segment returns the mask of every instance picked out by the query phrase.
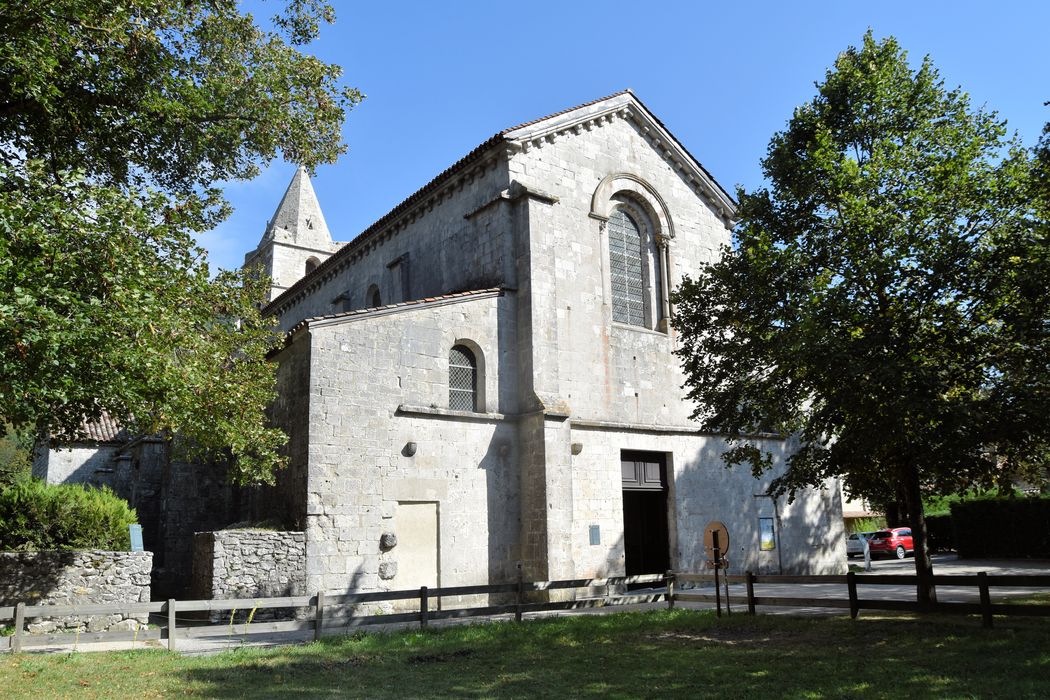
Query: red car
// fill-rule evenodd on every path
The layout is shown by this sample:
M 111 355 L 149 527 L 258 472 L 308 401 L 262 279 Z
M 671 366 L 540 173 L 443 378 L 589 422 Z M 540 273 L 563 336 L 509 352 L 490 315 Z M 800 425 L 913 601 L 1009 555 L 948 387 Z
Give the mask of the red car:
M 895 555 L 897 559 L 904 559 L 908 553 L 913 553 L 913 541 L 911 528 L 892 528 L 887 530 L 879 531 L 872 533 L 868 541 L 870 551 L 872 555 L 889 554 Z

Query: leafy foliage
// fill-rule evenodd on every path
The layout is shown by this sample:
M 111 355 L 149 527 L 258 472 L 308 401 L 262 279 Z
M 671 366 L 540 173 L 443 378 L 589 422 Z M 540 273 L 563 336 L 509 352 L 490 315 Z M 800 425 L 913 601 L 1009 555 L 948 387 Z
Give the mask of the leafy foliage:
M 1018 557 L 1050 558 L 1050 498 L 1033 497 L 1029 498 L 1008 498 L 982 499 L 953 503 L 951 507 L 951 517 L 956 547 L 961 557 L 969 558 Z
M 921 540 L 921 494 L 992 486 L 1020 473 L 1033 482 L 1042 478 L 1050 436 L 1045 410 L 1050 403 L 1050 311 L 1048 230 L 1033 200 L 1032 159 L 994 114 L 972 109 L 964 92 L 946 89 L 928 57 L 913 72 L 896 40 L 875 41 L 869 31 L 861 46 L 841 53 L 811 102 L 798 107 L 784 131 L 774 135 L 762 165 L 770 187 L 740 194 L 740 223 L 734 234 L 734 248 L 681 286 L 675 297 L 689 393 L 705 426 L 731 436 L 728 464 L 748 463 L 757 473 L 771 467 L 770 457 L 746 439 L 746 434 L 768 429 L 799 436 L 801 445 L 773 486 L 781 494 L 842 474 L 847 492 L 883 503 L 903 491 Z
M 13 485 L 0 492 L 0 551 L 66 550 L 97 549 L 120 551 L 130 549 L 129 525 L 137 522 L 137 514 L 127 503 L 107 488 L 97 489 L 76 484 L 48 484 L 32 478 L 21 478 Z
M 4 435 L 0 439 L 0 490 L 12 484 L 18 479 L 30 475 L 32 467 L 32 454 L 33 440 L 30 431 L 17 431 L 7 424 Z
M 939 513 L 935 514 L 927 514 L 925 518 L 927 529 L 928 544 L 930 551 L 946 551 L 955 549 L 955 538 L 950 513 Z
M 320 23 L 335 20 L 330 5 L 319 0 L 294 0 L 274 21 L 276 32 L 262 29 L 251 14 L 240 14 L 237 1 L 186 2 L 167 0 L 28 0 L 6 4 L 0 15 L 0 140 L 9 146 L 2 151 L 7 165 L 40 159 L 52 173 L 82 169 L 105 184 L 150 183 L 181 193 L 222 180 L 253 178 L 260 162 L 282 152 L 286 159 L 312 167 L 319 162 L 331 162 L 345 149 L 340 134 L 345 109 L 362 99 L 359 91 L 337 84 L 342 69 L 295 50 L 316 37 Z
M 332 7 L 319 0 L 294 0 L 273 21 L 274 31 L 263 30 L 231 0 L 203 3 L 90 0 L 29 0 L 0 8 L 0 312 L 0 419 L 60 438 L 78 438 L 83 421 L 107 412 L 137 433 L 181 434 L 199 451 L 235 459 L 231 473 L 240 482 L 272 481 L 285 437 L 265 424 L 265 407 L 274 397 L 275 376 L 265 357 L 278 341 L 271 322 L 260 318 L 255 304 L 265 295 L 266 281 L 227 271 L 214 276 L 194 238 L 229 214 L 215 182 L 250 177 L 278 154 L 309 167 L 334 160 L 345 148 L 340 135 L 344 112 L 362 99 L 358 91 L 338 85 L 339 70 L 295 49 L 315 37 L 321 22 L 332 21 Z

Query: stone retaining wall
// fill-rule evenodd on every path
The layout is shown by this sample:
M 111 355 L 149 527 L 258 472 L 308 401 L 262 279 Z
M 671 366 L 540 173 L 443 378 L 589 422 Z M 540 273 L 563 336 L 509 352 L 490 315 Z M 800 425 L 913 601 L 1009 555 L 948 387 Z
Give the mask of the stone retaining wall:
M 245 599 L 305 595 L 305 533 L 297 532 L 238 529 L 196 533 L 194 537 L 192 592 L 195 599 Z M 273 619 L 275 610 L 263 608 L 255 613 L 252 620 Z
M 105 603 L 150 602 L 150 575 L 153 557 L 151 552 L 123 552 L 86 550 L 75 551 L 0 552 L 0 606 L 13 606 L 20 602 L 30 605 L 73 605 Z M 58 631 L 81 631 L 134 630 L 148 621 L 148 615 L 127 615 L 116 613 L 109 615 L 76 616 L 26 619 L 29 633 L 48 633 Z

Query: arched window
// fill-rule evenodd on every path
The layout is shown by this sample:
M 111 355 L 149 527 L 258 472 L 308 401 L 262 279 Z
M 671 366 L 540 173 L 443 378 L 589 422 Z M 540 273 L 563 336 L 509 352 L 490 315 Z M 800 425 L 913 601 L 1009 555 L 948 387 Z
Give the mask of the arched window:
M 639 225 L 623 208 L 617 208 L 610 214 L 608 222 L 611 289 L 612 297 L 612 315 L 614 321 L 637 326 L 645 326 L 645 299 L 646 293 L 642 237 Z
M 377 285 L 373 284 L 368 289 L 366 296 L 368 303 L 371 308 L 382 306 L 380 291 Z
M 451 348 L 449 355 L 449 408 L 453 410 L 473 412 L 477 410 L 478 401 L 477 378 L 477 363 L 474 353 L 468 348 L 462 345 L 456 345 Z
M 320 265 L 320 261 L 316 256 L 311 256 L 306 260 L 305 267 L 305 274 L 308 275 L 316 269 Z

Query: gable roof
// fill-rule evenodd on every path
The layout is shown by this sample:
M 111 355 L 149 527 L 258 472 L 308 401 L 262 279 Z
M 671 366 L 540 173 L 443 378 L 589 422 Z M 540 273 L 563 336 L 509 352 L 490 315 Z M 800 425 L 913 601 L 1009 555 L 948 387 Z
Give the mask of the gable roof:
M 343 246 L 314 270 L 300 279 L 262 309 L 263 314 L 267 314 L 298 295 L 313 281 L 338 265 L 354 251 L 415 205 L 433 193 L 453 177 L 481 159 L 496 147 L 510 143 L 522 143 L 545 136 L 554 131 L 561 132 L 572 128 L 575 123 L 620 110 L 629 105 L 640 108 L 639 117 L 653 125 L 660 138 L 672 144 L 684 157 L 696 172 L 698 186 L 710 192 L 730 216 L 735 213 L 736 203 L 732 196 L 666 128 L 629 88 L 616 93 L 502 130 L 491 136 L 392 209 Z

